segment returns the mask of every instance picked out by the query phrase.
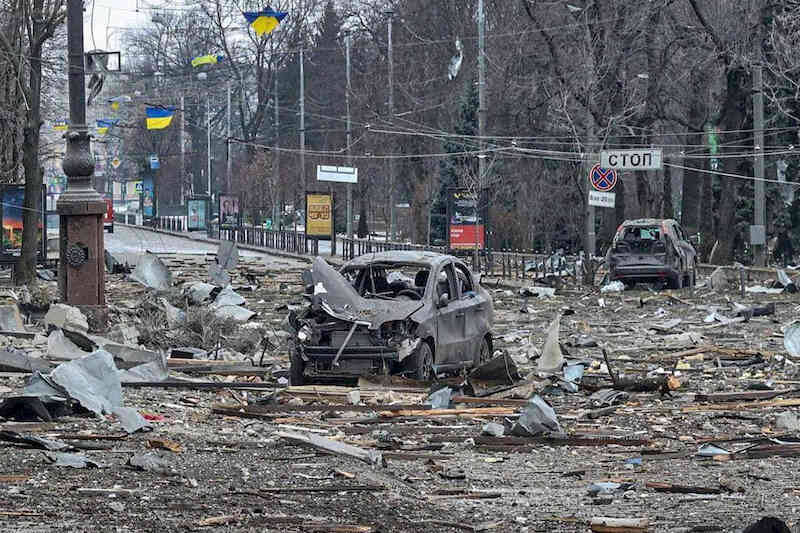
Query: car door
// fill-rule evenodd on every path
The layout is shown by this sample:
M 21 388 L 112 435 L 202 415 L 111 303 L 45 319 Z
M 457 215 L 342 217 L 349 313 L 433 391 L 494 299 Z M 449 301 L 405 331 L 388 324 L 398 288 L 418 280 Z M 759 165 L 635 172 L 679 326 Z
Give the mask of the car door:
M 468 268 L 463 264 L 456 262 L 454 266 L 459 284 L 459 303 L 465 312 L 464 333 L 464 348 L 463 355 L 466 360 L 474 361 L 480 350 L 482 339 L 489 329 L 489 322 L 490 306 L 482 292 L 476 290 L 474 277 Z
M 437 335 L 435 360 L 437 364 L 457 362 L 461 360 L 464 347 L 465 310 L 459 299 L 455 270 L 451 261 L 438 268 L 434 280 L 434 303 L 436 310 L 436 325 Z M 439 302 L 444 293 L 448 296 L 448 303 L 442 306 Z

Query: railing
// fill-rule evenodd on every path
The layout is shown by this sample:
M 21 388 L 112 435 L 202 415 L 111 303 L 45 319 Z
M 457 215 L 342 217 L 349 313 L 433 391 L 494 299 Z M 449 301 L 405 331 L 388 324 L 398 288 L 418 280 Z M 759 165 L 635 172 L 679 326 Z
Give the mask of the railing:
M 557 254 L 548 255 L 531 251 L 504 249 L 500 250 L 486 249 L 477 253 L 472 252 L 469 258 L 465 258 L 474 272 L 503 279 L 530 280 L 532 281 L 549 277 L 580 277 L 579 267 L 580 263 L 578 256 L 568 256 Z
M 272 230 L 256 227 L 243 226 L 231 229 L 221 228 L 216 224 L 211 224 L 208 234 L 210 238 L 232 241 L 247 245 L 275 249 L 293 253 L 319 255 L 319 241 L 315 239 L 309 239 L 305 234 L 292 231 L 282 231 Z
M 414 251 L 429 251 L 441 253 L 446 253 L 446 247 L 393 242 L 379 241 L 343 237 L 338 239 L 341 244 L 341 254 L 343 259 L 348 260 L 358 256 L 370 253 L 375 253 L 387 251 L 403 250 Z
M 461 256 L 474 272 L 497 278 L 532 282 L 552 277 L 572 277 L 581 280 L 580 257 L 572 255 L 545 254 L 532 251 L 503 249 L 465 250 L 448 250 L 447 247 L 340 237 L 331 247 L 331 255 L 339 255 L 346 261 L 365 254 L 400 250 L 448 253 Z M 209 238 L 232 241 L 252 246 L 302 254 L 319 255 L 319 241 L 299 232 L 272 230 L 258 227 L 242 226 L 235 228 L 220 228 L 218 224 L 210 224 L 208 232 Z M 178 232 L 187 232 L 185 216 L 167 216 L 152 219 L 156 228 Z M 127 215 L 124 219 L 129 223 L 135 222 L 134 215 Z
M 185 216 L 161 216 L 153 219 L 153 227 L 165 230 L 179 232 L 183 232 L 187 231 L 187 221 Z

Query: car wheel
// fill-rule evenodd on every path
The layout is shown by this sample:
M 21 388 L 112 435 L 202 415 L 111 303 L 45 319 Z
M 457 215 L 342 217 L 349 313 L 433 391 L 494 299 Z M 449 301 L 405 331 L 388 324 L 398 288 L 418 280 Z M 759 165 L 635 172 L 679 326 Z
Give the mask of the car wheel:
M 684 279 L 683 278 L 683 274 L 680 273 L 671 279 L 670 278 L 669 287 L 671 289 L 682 289 L 684 284 L 683 283 Z
M 413 378 L 420 381 L 432 381 L 434 377 L 433 368 L 433 353 L 429 343 L 423 341 L 414 356 L 412 356 L 410 363 L 412 363 L 410 370 Z
M 476 355 L 474 362 L 473 367 L 478 367 L 490 360 L 492 355 L 488 341 L 485 336 L 481 342 L 479 351 Z
M 305 384 L 304 370 L 305 364 L 301 356 L 298 351 L 293 351 L 290 360 L 290 370 L 289 375 L 290 381 L 290 385 L 295 386 L 299 386 Z

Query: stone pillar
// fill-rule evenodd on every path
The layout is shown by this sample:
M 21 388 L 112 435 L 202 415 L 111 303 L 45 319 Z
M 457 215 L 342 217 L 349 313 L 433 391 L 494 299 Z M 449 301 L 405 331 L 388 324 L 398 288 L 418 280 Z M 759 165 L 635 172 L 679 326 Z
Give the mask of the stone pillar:
M 91 328 L 96 331 L 105 329 L 107 322 L 107 311 L 104 292 L 104 250 L 103 217 L 106 210 L 105 201 L 92 186 L 94 164 L 86 119 L 86 106 L 83 37 L 83 17 L 81 0 L 68 0 L 67 7 L 69 103 L 70 107 L 70 124 L 67 136 L 67 147 L 62 166 L 67 178 L 67 190 L 58 198 L 57 207 L 60 219 L 59 274 L 59 288 L 62 301 L 77 307 L 86 314 Z

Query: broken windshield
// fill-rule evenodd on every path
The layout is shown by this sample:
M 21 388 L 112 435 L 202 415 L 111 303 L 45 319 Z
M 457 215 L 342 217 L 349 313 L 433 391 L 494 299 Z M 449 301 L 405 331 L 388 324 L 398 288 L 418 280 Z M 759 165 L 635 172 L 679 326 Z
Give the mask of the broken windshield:
M 376 263 L 342 272 L 361 297 L 368 298 L 412 300 L 419 300 L 424 297 L 430 270 L 428 266 L 422 265 L 387 263 Z

